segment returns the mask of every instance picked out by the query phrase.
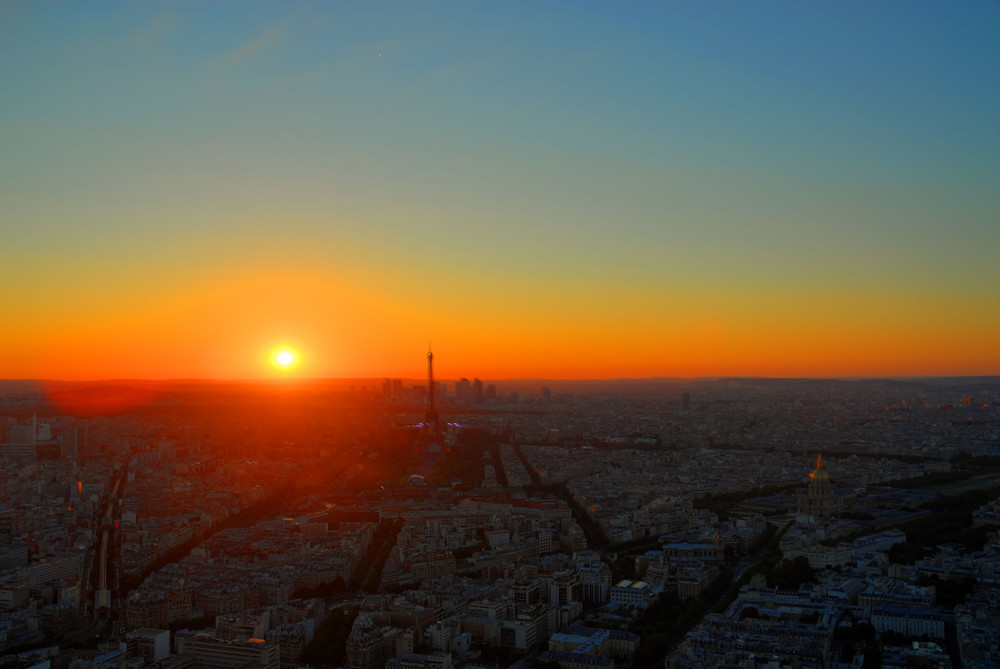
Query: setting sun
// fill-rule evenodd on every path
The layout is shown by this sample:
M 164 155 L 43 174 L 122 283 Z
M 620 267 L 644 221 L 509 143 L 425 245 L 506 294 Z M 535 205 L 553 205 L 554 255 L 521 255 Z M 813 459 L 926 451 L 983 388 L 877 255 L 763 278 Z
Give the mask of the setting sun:
M 298 366 L 300 360 L 300 356 L 295 350 L 288 347 L 282 347 L 273 351 L 270 357 L 272 365 L 277 368 L 283 370 L 289 370 Z

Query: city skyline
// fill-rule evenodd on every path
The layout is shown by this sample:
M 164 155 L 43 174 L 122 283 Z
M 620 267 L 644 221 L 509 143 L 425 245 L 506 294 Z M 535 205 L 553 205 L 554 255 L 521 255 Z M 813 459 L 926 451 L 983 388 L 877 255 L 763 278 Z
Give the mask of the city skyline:
M 11 2 L 0 5 L 0 202 L 0 295 L 8 325 L 0 336 L 0 378 L 117 379 L 422 378 L 428 339 L 433 342 L 437 377 L 588 379 L 606 378 L 987 376 L 1000 374 L 1000 223 L 1000 128 L 993 117 L 1000 102 L 1000 8 L 990 3 L 635 5 L 366 5 L 109 3 L 69 6 Z M 271 364 L 283 346 L 288 363 Z

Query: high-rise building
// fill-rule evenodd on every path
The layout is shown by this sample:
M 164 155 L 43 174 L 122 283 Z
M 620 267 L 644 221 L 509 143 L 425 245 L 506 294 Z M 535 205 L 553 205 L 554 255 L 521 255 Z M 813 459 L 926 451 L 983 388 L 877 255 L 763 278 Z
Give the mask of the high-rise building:
M 22 541 L 16 532 L 14 519 L 8 513 L 0 516 L 0 572 L 21 568 L 28 565 L 30 552 L 28 544 Z
M 73 439 L 77 460 L 80 461 L 97 456 L 100 452 L 100 432 L 97 426 L 88 421 L 79 421 L 74 425 L 73 432 Z
M 33 458 L 36 453 L 36 439 L 37 421 L 33 418 L 32 423 L 25 425 L 13 424 L 7 429 L 4 441 L 0 446 L 0 454 L 6 457 L 15 457 L 19 458 L 28 457 Z

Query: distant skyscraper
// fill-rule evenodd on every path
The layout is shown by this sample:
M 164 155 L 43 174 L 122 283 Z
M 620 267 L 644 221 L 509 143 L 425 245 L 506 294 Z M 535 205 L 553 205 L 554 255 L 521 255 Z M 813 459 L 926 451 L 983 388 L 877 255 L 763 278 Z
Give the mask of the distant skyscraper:
M 472 396 L 472 386 L 468 379 L 463 377 L 455 384 L 455 392 L 457 399 L 461 402 L 468 402 Z
M 435 406 L 435 387 L 433 373 L 433 353 L 429 350 L 427 355 L 428 367 L 428 395 L 427 412 L 425 417 L 425 421 L 428 425 L 430 430 L 435 433 L 438 432 L 438 416 Z
M 684 392 L 681 397 L 682 403 L 682 411 L 690 411 L 690 395 L 688 392 Z
M 26 425 L 13 424 L 7 429 L 5 439 L 0 448 L 4 457 L 34 457 L 36 454 L 36 420 L 33 418 L 32 424 Z
M 475 403 L 484 403 L 484 388 L 483 383 L 479 378 L 474 378 L 473 385 L 473 399 Z
M 34 440 L 35 427 L 32 425 L 15 425 L 10 427 L 7 433 L 6 443 L 20 445 L 31 445 Z
M 100 432 L 97 426 L 93 425 L 86 421 L 78 421 L 73 428 L 73 448 L 78 462 L 90 458 L 100 455 Z

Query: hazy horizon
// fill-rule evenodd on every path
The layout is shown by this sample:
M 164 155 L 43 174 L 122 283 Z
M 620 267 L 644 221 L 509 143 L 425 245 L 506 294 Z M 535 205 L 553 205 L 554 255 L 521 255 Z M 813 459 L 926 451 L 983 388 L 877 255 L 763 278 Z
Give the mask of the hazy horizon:
M 1000 375 L 924 375 L 902 376 L 809 376 L 793 377 L 771 376 L 741 376 L 731 375 L 692 377 L 581 377 L 577 378 L 537 377 L 491 377 L 479 379 L 485 382 L 518 383 L 657 383 L 707 382 L 751 380 L 772 381 L 936 381 L 1000 381 Z M 325 382 L 338 383 L 381 382 L 387 379 L 426 386 L 426 377 L 381 376 L 366 377 L 312 377 L 300 376 L 244 378 L 121 378 L 63 379 L 52 378 L 20 379 L 14 378 L 0 379 L 0 384 L 39 383 L 69 384 L 136 383 L 160 384 L 179 383 L 219 384 L 240 383 L 288 384 Z M 435 382 L 450 384 L 463 379 L 471 380 L 478 377 L 473 374 L 462 377 L 435 377 Z

